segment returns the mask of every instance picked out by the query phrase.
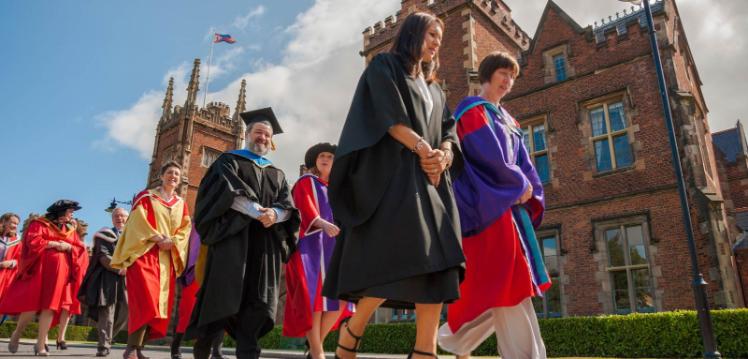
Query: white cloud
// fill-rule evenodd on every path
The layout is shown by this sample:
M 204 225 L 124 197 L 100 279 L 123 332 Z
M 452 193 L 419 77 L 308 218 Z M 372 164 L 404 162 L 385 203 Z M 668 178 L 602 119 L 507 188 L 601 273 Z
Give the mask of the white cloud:
M 317 0 L 311 8 L 297 16 L 295 23 L 285 29 L 291 38 L 279 63 L 268 63 L 260 59 L 250 59 L 247 72 L 237 77 L 226 86 L 210 93 L 208 97 L 234 106 L 242 77 L 247 80 L 247 108 L 272 106 L 278 115 L 286 133 L 275 138 L 280 150 L 270 156 L 293 178 L 308 146 L 321 141 L 337 141 L 357 81 L 363 68 L 363 59 L 357 54 L 362 47 L 362 30 L 399 9 L 400 1 Z M 689 41 L 703 82 L 712 130 L 733 126 L 736 118 L 748 112 L 743 98 L 748 91 L 748 62 L 743 61 L 748 55 L 739 34 L 748 33 L 748 8 L 743 0 L 727 0 L 718 2 L 703 0 L 679 0 L 678 4 Z M 145 158 L 150 158 L 153 141 L 153 130 L 159 118 L 163 90 L 147 92 L 128 109 L 106 113 L 101 118 L 107 129 L 110 140 L 119 145 L 135 149 Z M 600 1 L 556 0 L 559 5 L 583 27 L 626 7 L 623 3 L 613 0 Z M 547 0 L 506 0 L 516 21 L 532 36 Z M 244 53 L 243 49 L 232 53 L 224 53 L 225 60 L 216 60 L 216 69 L 211 68 L 211 78 L 228 75 Z M 191 64 L 183 64 L 173 71 L 177 82 L 175 89 L 175 103 L 182 104 Z M 703 12 L 707 2 L 720 17 L 720 26 L 710 25 Z M 703 33 L 730 31 L 728 40 L 716 41 Z M 206 75 L 202 69 L 201 83 Z
M 306 150 L 312 144 L 322 141 L 336 142 L 350 103 L 354 88 L 364 66 L 364 61 L 358 54 L 362 47 L 362 29 L 396 11 L 400 3 L 396 0 L 376 2 L 361 2 L 357 0 L 317 0 L 313 6 L 297 17 L 295 23 L 285 29 L 292 38 L 287 47 L 282 50 L 283 58 L 279 63 L 266 63 L 255 59 L 250 65 L 251 70 L 237 77 L 222 89 L 209 92 L 208 101 L 220 101 L 234 106 L 242 78 L 247 80 L 247 108 L 273 106 L 286 133 L 275 137 L 279 150 L 271 155 L 275 162 L 293 178 Z M 110 140 L 118 145 L 137 150 L 143 158 L 151 158 L 154 132 L 161 113 L 163 90 L 147 91 L 131 108 L 106 113 L 100 116 Z M 228 74 L 245 49 L 226 52 L 211 67 L 211 78 Z M 180 95 L 175 104 L 183 103 L 191 64 L 184 63 L 170 73 L 175 74 L 175 96 Z M 205 68 L 201 72 L 201 83 L 205 77 Z
M 97 148 L 108 150 L 113 150 L 117 145 L 127 147 L 136 150 L 141 157 L 147 159 L 151 158 L 156 126 L 162 112 L 161 108 L 165 94 L 165 90 L 149 90 L 141 96 L 133 106 L 127 109 L 106 112 L 97 116 L 97 122 L 106 128 L 107 139 L 96 141 L 93 145 Z M 189 76 L 190 64 L 184 63 L 176 68 L 171 70 L 164 76 L 163 85 L 165 89 L 169 78 L 173 77 L 175 81 L 175 87 L 185 89 Z M 183 103 L 186 97 L 185 91 L 174 91 L 174 103 Z
M 244 30 L 249 24 L 252 19 L 261 16 L 265 13 L 266 9 L 262 4 L 250 10 L 246 15 L 236 17 L 233 22 L 233 26 L 240 30 Z
M 306 150 L 312 144 L 323 141 L 336 142 L 349 107 L 353 92 L 365 63 L 358 53 L 362 47 L 362 29 L 396 11 L 399 3 L 394 0 L 379 2 L 361 2 L 353 0 L 318 0 L 310 9 L 298 16 L 295 23 L 286 29 L 293 37 L 284 52 L 283 60 L 278 64 L 255 63 L 256 70 L 243 74 L 221 91 L 208 96 L 232 105 L 235 103 L 241 78 L 247 79 L 247 108 L 272 106 L 278 116 L 285 133 L 274 138 L 280 149 L 269 156 L 293 178 Z

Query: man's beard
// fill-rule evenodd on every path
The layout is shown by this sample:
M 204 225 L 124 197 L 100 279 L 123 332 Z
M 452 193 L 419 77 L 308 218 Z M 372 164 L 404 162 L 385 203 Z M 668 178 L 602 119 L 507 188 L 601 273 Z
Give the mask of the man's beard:
M 269 150 L 268 146 L 265 146 L 258 144 L 254 142 L 249 142 L 248 147 L 249 150 L 256 154 L 261 156 L 265 156 L 269 151 Z

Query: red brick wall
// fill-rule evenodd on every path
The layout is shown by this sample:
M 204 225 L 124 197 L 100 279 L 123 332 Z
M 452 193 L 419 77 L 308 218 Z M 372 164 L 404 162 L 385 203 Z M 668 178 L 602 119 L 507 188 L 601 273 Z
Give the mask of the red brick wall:
M 604 72 L 561 83 L 544 90 L 513 98 L 505 103 L 506 107 L 520 121 L 541 112 L 550 114 L 547 120 L 550 131 L 549 145 L 557 147 L 557 151 L 551 153 L 551 160 L 556 162 L 557 167 L 552 174 L 553 186 L 547 186 L 547 201 L 554 206 L 564 205 L 627 193 L 634 189 L 643 190 L 675 183 L 670 155 L 653 66 L 647 58 L 641 58 L 633 63 L 623 64 Z M 631 129 L 629 136 L 635 141 L 633 146 L 635 167 L 604 175 L 597 174 L 595 169 L 594 150 L 589 140 L 589 122 L 585 110 L 579 108 L 582 102 L 622 91 L 629 101 L 626 110 Z M 643 73 L 643 68 L 652 70 Z
M 739 276 L 743 289 L 743 297 L 748 299 L 748 249 L 741 249 L 736 252 L 736 257 L 737 265 L 739 269 Z
M 735 163 L 726 163 L 722 160 L 725 167 L 726 176 L 729 184 L 729 195 L 732 200 L 735 209 L 745 208 L 748 207 L 748 159 L 743 156 L 738 156 Z
M 193 213 L 198 187 L 208 168 L 202 166 L 203 147 L 207 147 L 216 150 L 220 152 L 224 152 L 235 149 L 235 139 L 227 133 L 223 132 L 202 124 L 200 122 L 196 122 L 193 129 L 192 142 L 192 152 L 190 157 L 190 161 L 188 175 L 188 192 L 186 198 L 190 209 L 190 213 Z
M 651 271 L 657 282 L 657 289 L 662 291 L 662 295 L 655 294 L 656 300 L 661 300 L 663 310 L 669 310 L 693 307 L 693 300 L 688 273 L 688 255 L 683 227 L 680 220 L 679 198 L 673 188 L 649 193 L 612 200 L 603 200 L 597 203 L 548 211 L 543 222 L 543 227 L 561 227 L 561 246 L 566 259 L 562 274 L 568 278 L 568 283 L 562 287 L 568 315 L 587 315 L 603 313 L 603 305 L 600 300 L 601 284 L 598 272 L 598 264 L 594 257 L 596 254 L 604 257 L 605 249 L 596 247 L 594 235 L 594 223 L 609 219 L 644 215 L 648 217 L 651 236 L 651 245 L 650 250 L 652 254 Z M 605 298 L 612 303 L 612 298 Z

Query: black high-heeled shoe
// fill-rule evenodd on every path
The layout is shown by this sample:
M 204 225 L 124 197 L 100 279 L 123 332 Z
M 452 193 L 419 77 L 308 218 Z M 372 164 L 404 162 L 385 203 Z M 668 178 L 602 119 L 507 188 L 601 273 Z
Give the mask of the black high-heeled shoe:
M 63 341 L 57 341 L 56 344 L 56 349 L 59 350 L 67 350 L 68 348 L 66 343 L 63 339 Z
M 425 352 L 413 349 L 408 355 L 407 358 L 410 359 L 412 358 L 413 354 L 416 354 L 424 356 L 430 356 L 438 359 L 438 356 L 434 353 Z
M 305 344 L 304 342 L 305 348 L 304 355 L 305 359 L 312 359 L 311 353 L 310 350 L 310 345 L 308 340 L 305 340 Z
M 340 322 L 341 334 L 342 332 L 342 328 L 344 324 L 347 332 L 355 341 L 353 348 L 349 348 L 341 345 L 340 342 L 340 335 L 338 339 L 337 347 L 351 353 L 357 353 L 359 349 L 362 336 L 358 336 L 353 333 L 350 329 L 349 324 L 350 317 L 347 318 Z M 335 352 L 334 359 L 342 359 Z

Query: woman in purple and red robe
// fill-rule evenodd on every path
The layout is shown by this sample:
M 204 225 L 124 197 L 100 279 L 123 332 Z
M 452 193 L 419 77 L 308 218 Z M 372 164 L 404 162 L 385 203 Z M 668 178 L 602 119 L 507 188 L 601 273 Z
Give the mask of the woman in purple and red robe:
M 322 296 L 321 291 L 327 270 L 335 245 L 335 238 L 341 230 L 335 225 L 327 194 L 328 181 L 334 158 L 336 146 L 328 143 L 320 143 L 310 147 L 305 156 L 305 163 L 308 173 L 300 177 L 292 189 L 294 203 L 301 215 L 301 224 L 297 251 L 292 255 L 286 266 L 287 297 L 282 335 L 292 337 L 306 337 L 310 349 L 307 358 L 322 359 L 324 355 L 322 344 L 327 334 L 333 329 L 340 317 L 345 302 Z
M 535 296 L 539 296 L 551 286 L 534 231 L 541 221 L 544 209 L 543 187 L 523 142 L 522 132 L 518 124 L 500 104 L 501 99 L 510 91 L 519 70 L 516 60 L 506 53 L 496 52 L 487 56 L 479 66 L 480 96 L 466 97 L 455 109 L 457 131 L 464 157 L 464 169 L 454 181 L 454 190 L 459 210 L 466 266 L 465 278 L 460 287 L 461 298 L 449 306 L 447 323 L 439 329 L 439 345 L 444 349 L 464 358 L 494 331 L 503 358 L 545 358 L 546 352 L 531 299 Z

